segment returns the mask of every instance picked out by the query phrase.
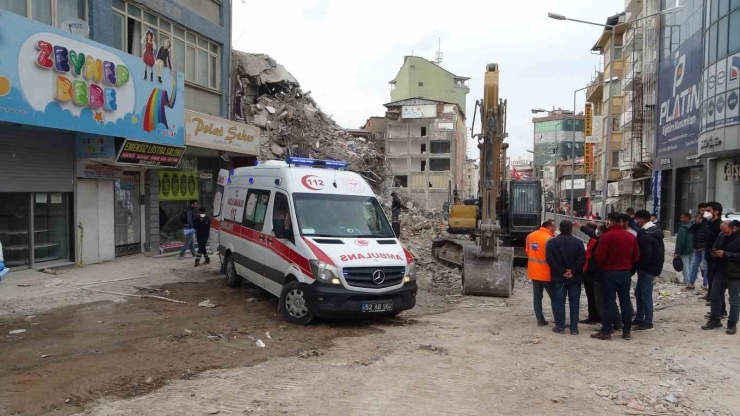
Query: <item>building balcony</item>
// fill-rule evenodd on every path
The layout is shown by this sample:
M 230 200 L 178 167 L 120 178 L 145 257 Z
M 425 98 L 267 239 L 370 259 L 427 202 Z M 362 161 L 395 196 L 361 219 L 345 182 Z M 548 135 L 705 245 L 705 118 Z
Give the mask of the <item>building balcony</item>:
M 592 80 L 589 87 L 586 91 L 586 100 L 590 102 L 595 102 L 603 96 L 603 82 L 604 78 L 602 72 L 599 72 L 597 76 Z
M 633 86 L 635 82 L 640 82 L 642 79 L 642 65 L 639 63 L 637 63 L 628 67 L 628 71 L 625 77 L 622 81 L 622 90 L 626 91 L 630 90 Z
M 642 11 L 643 5 L 643 0 L 625 0 L 624 6 L 624 10 L 627 15 L 627 19 L 632 19 L 638 15 Z
M 626 32 L 624 36 L 623 50 L 631 50 L 635 51 L 638 50 L 642 50 L 643 32 L 643 27 L 637 27 L 633 25 Z

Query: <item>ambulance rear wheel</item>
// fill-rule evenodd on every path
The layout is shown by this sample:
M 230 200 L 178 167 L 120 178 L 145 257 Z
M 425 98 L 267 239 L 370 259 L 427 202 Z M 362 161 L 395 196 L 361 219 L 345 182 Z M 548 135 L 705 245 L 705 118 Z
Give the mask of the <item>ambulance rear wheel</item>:
M 292 281 L 283 287 L 280 298 L 280 309 L 282 317 L 289 322 L 300 325 L 307 325 L 314 319 L 314 313 L 310 309 L 306 299 L 306 294 L 298 281 Z
M 233 255 L 229 255 L 226 259 L 225 269 L 226 281 L 228 286 L 233 288 L 237 288 L 241 286 L 243 278 L 237 274 Z

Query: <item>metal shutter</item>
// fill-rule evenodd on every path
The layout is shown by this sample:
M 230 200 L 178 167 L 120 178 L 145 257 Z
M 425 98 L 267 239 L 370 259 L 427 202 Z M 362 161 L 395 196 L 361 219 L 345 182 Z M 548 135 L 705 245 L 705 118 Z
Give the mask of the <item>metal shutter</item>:
M 18 128 L 10 127 L 8 131 L 0 132 L 0 192 L 73 192 L 74 164 L 74 136 L 72 132 L 31 129 L 23 127 Z

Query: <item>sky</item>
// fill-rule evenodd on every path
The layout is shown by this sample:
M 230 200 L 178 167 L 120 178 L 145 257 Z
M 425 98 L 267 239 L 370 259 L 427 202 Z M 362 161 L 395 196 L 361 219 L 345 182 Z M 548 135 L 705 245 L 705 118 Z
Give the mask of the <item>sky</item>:
M 273 1 L 233 0 L 233 48 L 252 53 L 266 53 L 286 67 L 300 83 L 304 91 L 310 91 L 321 108 L 345 128 L 360 128 L 369 116 L 384 116 L 384 104 L 390 102 L 390 81 L 395 77 L 406 55 L 420 56 L 433 60 L 440 43 L 444 56 L 443 67 L 457 75 L 470 77 L 470 92 L 467 97 L 468 125 L 470 129 L 475 101 L 483 96 L 483 77 L 487 63 L 498 63 L 500 68 L 500 97 L 508 100 L 507 128 L 510 158 L 532 158 L 526 150 L 533 147 L 532 108 L 573 110 L 573 91 L 586 86 L 603 60 L 590 52 L 603 29 L 597 26 L 549 19 L 546 13 L 555 12 L 575 19 L 604 23 L 607 17 L 623 11 L 625 0 L 532 0 L 446 1 L 428 0 L 423 2 L 403 0 L 281 0 L 279 9 Z M 478 159 L 478 150 L 469 138 L 467 156 Z M 577 112 L 584 111 L 584 92 L 577 94 Z M 474 133 L 480 133 L 480 125 L 477 119 Z

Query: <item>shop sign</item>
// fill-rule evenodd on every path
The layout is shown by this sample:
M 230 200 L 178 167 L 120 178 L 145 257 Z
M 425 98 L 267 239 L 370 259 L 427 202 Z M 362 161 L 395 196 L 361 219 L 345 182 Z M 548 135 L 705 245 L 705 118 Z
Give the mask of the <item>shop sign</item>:
M 593 136 L 593 110 L 592 103 L 585 103 L 585 116 L 584 131 L 584 135 L 587 137 Z
M 78 134 L 75 138 L 75 155 L 77 158 L 96 159 L 114 159 L 116 155 L 115 148 L 115 141 L 113 137 L 109 136 L 101 136 L 85 134 Z
M 584 149 L 584 172 L 587 176 L 592 173 L 593 161 L 593 149 L 594 145 L 586 143 Z
M 119 163 L 153 166 L 168 167 L 173 168 L 177 166 L 184 153 L 184 147 L 170 146 L 136 141 L 127 139 L 120 148 L 116 161 Z
M 201 113 L 190 111 L 185 111 L 186 134 L 185 141 L 186 145 L 252 155 L 260 155 L 260 147 L 259 128 L 247 124 L 239 123 Z
M 163 170 L 159 172 L 159 201 L 199 200 L 198 177 L 198 171 L 171 171 Z
M 740 164 L 735 164 L 725 163 L 724 168 L 725 180 L 729 180 L 731 178 L 738 180 L 739 177 L 740 179 Z
M 664 166 L 671 165 L 671 158 L 661 158 L 659 162 L 661 166 Z
M 721 145 L 722 144 L 722 140 L 716 137 L 709 137 L 702 139 L 700 142 L 700 149 L 708 149 L 709 152 L 711 152 L 713 148 Z
M 661 197 L 662 189 L 662 171 L 654 171 L 653 175 L 652 186 L 653 212 L 657 214 L 660 218 Z
M 113 180 L 123 178 L 123 169 L 119 167 L 90 163 L 78 163 L 77 176 L 81 178 L 94 179 L 109 179 Z
M 184 145 L 184 75 L 163 67 L 159 83 L 159 74 L 155 74 L 154 44 L 144 45 L 144 57 L 138 57 L 70 33 L 3 10 L 0 16 L 0 81 L 0 121 L 90 133 L 98 135 L 126 137 L 156 143 L 180 146 Z

